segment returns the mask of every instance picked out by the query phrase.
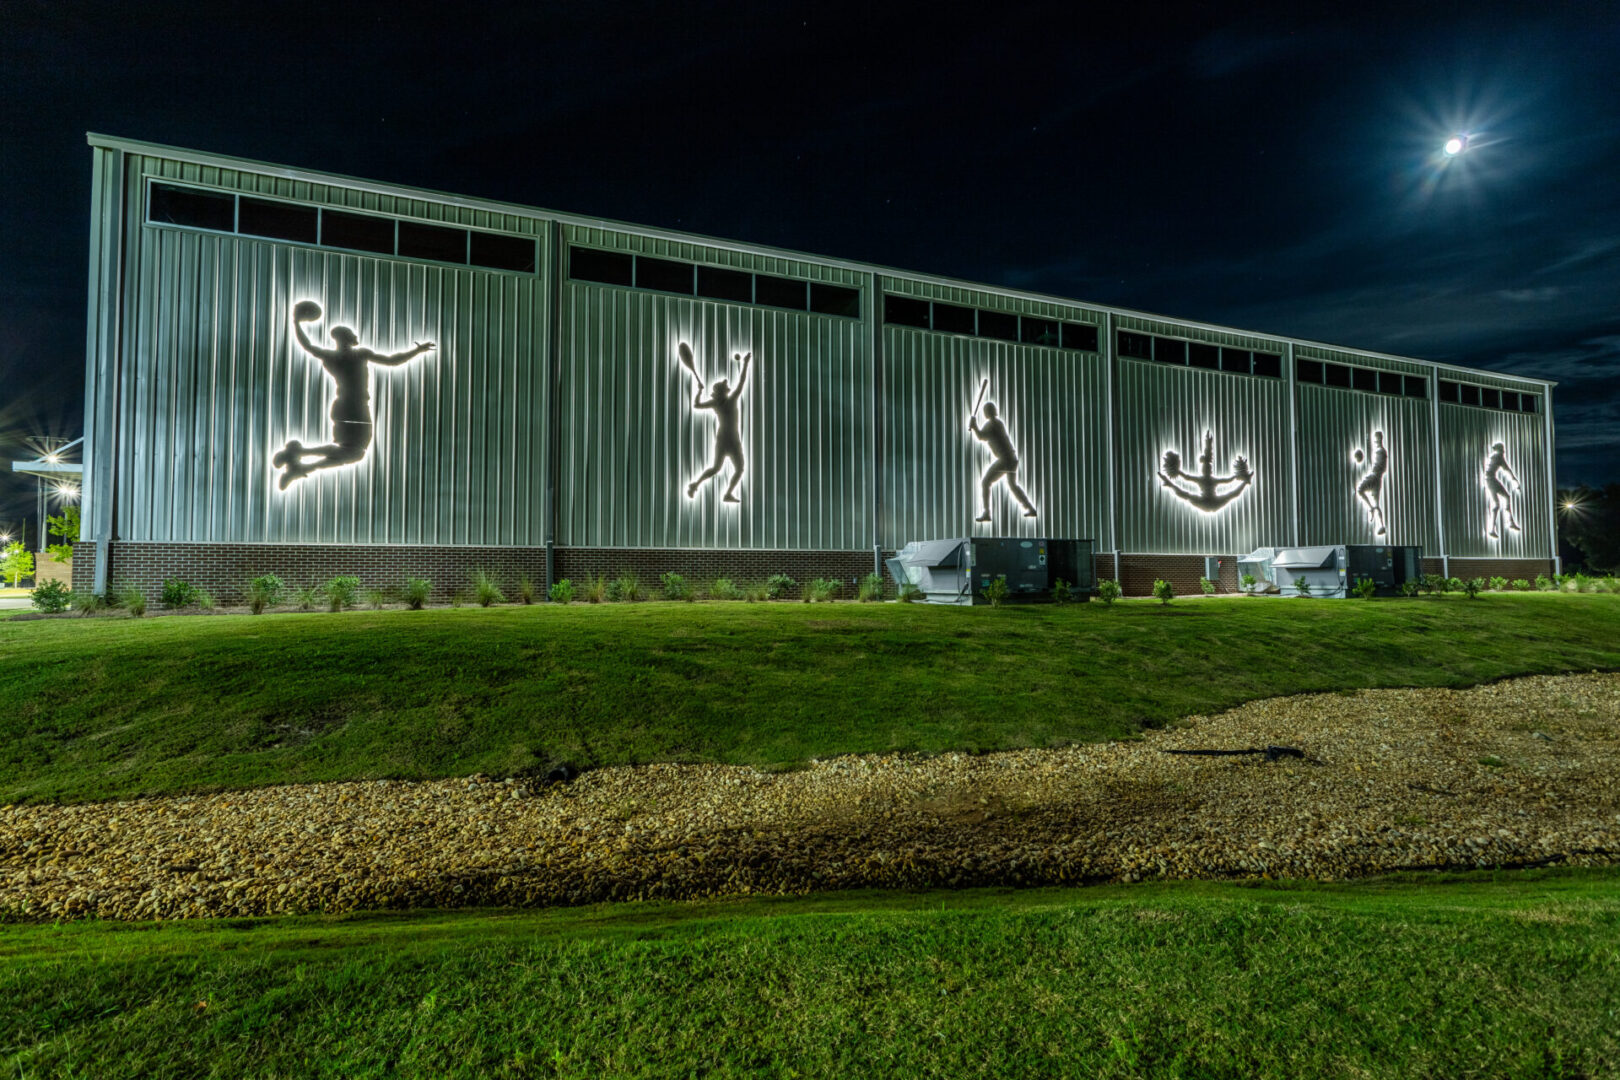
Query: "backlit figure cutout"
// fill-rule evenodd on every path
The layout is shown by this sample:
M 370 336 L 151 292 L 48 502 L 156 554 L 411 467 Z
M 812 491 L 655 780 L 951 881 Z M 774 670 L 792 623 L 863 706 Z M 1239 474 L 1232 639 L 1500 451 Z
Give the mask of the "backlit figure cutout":
M 1373 431 L 1372 436 L 1373 444 L 1372 459 L 1369 471 L 1359 482 L 1356 489 L 1357 496 L 1367 511 L 1369 523 L 1375 530 L 1375 535 L 1382 536 L 1386 534 L 1386 523 L 1381 504 L 1382 482 L 1388 467 L 1388 456 L 1381 431 Z M 1365 461 L 1363 449 L 1357 448 L 1353 454 L 1354 461 L 1359 465 Z
M 1504 516 L 1508 528 L 1515 532 L 1521 531 L 1513 515 L 1512 493 L 1501 477 L 1504 473 L 1515 491 L 1520 487 L 1518 479 L 1505 460 L 1505 445 L 1498 441 L 1491 445 L 1491 452 L 1485 462 L 1483 470 L 1483 480 L 1487 493 L 1489 526 L 1486 536 L 1491 539 L 1498 539 Z
M 278 485 L 282 489 L 315 471 L 357 462 L 364 458 L 374 437 L 370 387 L 370 364 L 396 367 L 435 347 L 433 343 L 416 343 L 415 348 L 386 356 L 358 345 L 357 334 L 346 326 L 333 327 L 330 334 L 338 347 L 329 350 L 312 344 L 301 324 L 321 318 L 321 306 L 308 300 L 296 304 L 293 314 L 294 330 L 300 347 L 319 360 L 336 385 L 336 396 L 329 414 L 333 425 L 333 442 L 309 448 L 292 439 L 272 459 L 273 466 L 283 470 Z
M 1233 475 L 1222 477 L 1213 474 L 1213 441 L 1211 433 L 1206 433 L 1199 461 L 1200 469 L 1196 475 L 1182 470 L 1180 454 L 1174 450 L 1165 451 L 1158 476 L 1163 486 L 1178 498 L 1207 513 L 1213 513 L 1233 501 L 1252 483 L 1254 475 L 1245 458 L 1240 455 L 1233 459 Z M 1193 487 L 1183 487 L 1178 481 L 1190 483 Z
M 998 480 L 1005 478 L 1009 491 L 1023 508 L 1025 517 L 1035 517 L 1037 512 L 1027 495 L 1017 483 L 1019 460 L 1011 439 L 994 403 L 985 401 L 982 406 L 986 422 L 981 426 L 978 422 L 979 407 L 977 402 L 969 423 L 969 429 L 977 439 L 985 443 L 995 457 L 980 480 L 982 512 L 974 521 L 981 523 L 991 522 L 990 490 Z M 987 378 L 982 382 L 979 397 L 981 401 L 988 382 Z
M 693 408 L 711 410 L 716 414 L 717 426 L 712 464 L 687 486 L 687 498 L 695 497 L 698 487 L 720 472 L 726 461 L 732 462 L 732 474 L 723 498 L 724 502 L 739 503 L 735 490 L 745 470 L 740 424 L 739 407 L 741 395 L 746 385 L 752 354 L 734 356 L 742 367 L 737 386 L 732 390 L 725 379 L 717 381 L 710 389 L 709 401 L 702 400 L 704 385 L 702 378 L 697 374 L 691 348 L 683 342 L 678 349 L 681 363 L 691 372 L 697 386 L 693 400 Z

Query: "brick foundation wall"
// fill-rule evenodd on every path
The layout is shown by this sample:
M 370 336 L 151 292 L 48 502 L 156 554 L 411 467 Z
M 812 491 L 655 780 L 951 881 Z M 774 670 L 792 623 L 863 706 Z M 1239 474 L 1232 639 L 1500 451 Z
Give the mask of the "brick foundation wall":
M 557 548 L 555 559 L 555 578 L 568 578 L 577 586 L 586 579 L 600 575 L 611 579 L 627 571 L 635 573 L 643 585 L 655 590 L 663 573 L 680 573 L 688 583 L 702 588 L 722 575 L 739 585 L 757 584 L 776 574 L 787 574 L 802 586 L 819 577 L 840 582 L 839 598 L 853 599 L 859 579 L 873 572 L 872 552 L 824 551 L 574 548 Z M 894 584 L 885 580 L 885 593 L 893 596 Z
M 1461 579 L 1503 577 L 1510 582 L 1520 579 L 1533 582 L 1537 575 L 1552 576 L 1554 563 L 1549 559 L 1538 560 L 1530 559 L 1479 559 L 1454 557 L 1450 561 L 1451 575 Z
M 1202 595 L 1200 580 L 1205 572 L 1204 557 L 1195 555 L 1147 555 L 1122 553 L 1120 560 L 1120 578 L 1123 596 L 1149 596 L 1155 579 L 1168 580 L 1178 596 Z M 1240 587 L 1235 555 L 1221 555 L 1216 590 L 1221 593 L 1237 592 Z M 1103 575 L 1102 562 L 1099 558 L 1098 570 L 1099 578 Z

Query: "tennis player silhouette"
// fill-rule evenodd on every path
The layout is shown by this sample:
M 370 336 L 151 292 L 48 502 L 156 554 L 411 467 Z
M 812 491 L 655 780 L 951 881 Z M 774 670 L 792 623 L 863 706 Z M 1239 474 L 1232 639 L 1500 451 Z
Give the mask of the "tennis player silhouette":
M 435 347 L 433 343 L 416 343 L 414 348 L 387 356 L 359 345 L 356 333 L 346 326 L 333 327 L 330 334 L 338 347 L 326 349 L 311 343 L 301 324 L 318 320 L 323 312 L 317 303 L 305 300 L 295 306 L 293 316 L 294 333 L 302 349 L 319 360 L 336 385 L 336 396 L 329 414 L 333 425 L 333 442 L 324 445 L 307 447 L 293 439 L 271 458 L 273 466 L 283 470 L 278 485 L 282 489 L 313 472 L 360 461 L 365 457 L 373 437 L 370 385 L 372 363 L 394 368 Z
M 735 357 L 741 362 L 742 369 L 736 389 L 731 389 L 726 379 L 719 380 L 710 388 L 710 400 L 703 401 L 704 382 L 697 374 L 690 347 L 682 342 L 679 347 L 681 363 L 692 373 L 697 385 L 693 400 L 693 408 L 713 411 L 716 415 L 717 426 L 712 464 L 687 486 L 687 498 L 695 497 L 698 487 L 719 473 L 728 460 L 733 464 L 732 475 L 723 497 L 724 502 L 739 503 L 735 490 L 745 470 L 740 424 L 739 407 L 741 395 L 746 385 L 752 354 Z

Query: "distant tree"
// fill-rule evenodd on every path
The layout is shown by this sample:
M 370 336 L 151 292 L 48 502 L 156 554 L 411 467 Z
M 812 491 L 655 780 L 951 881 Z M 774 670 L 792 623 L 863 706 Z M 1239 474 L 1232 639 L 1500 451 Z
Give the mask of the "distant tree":
M 1612 483 L 1600 488 L 1583 486 L 1559 491 L 1557 516 L 1560 542 L 1576 554 L 1580 563 L 1589 573 L 1620 573 L 1620 483 Z
M 60 514 L 46 517 L 49 532 L 61 538 L 62 543 L 48 545 L 47 549 L 51 554 L 54 561 L 59 563 L 68 561 L 73 555 L 73 543 L 79 538 L 81 523 L 79 505 L 69 505 L 64 507 Z
M 4 549 L 3 556 L 0 556 L 0 577 L 9 580 L 14 588 L 23 576 L 31 576 L 34 571 L 34 556 L 27 552 L 20 541 L 14 541 Z

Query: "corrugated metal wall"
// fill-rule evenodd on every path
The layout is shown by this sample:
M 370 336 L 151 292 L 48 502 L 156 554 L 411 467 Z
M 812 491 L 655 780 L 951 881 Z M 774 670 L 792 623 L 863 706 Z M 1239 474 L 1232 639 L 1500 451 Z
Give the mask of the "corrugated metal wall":
M 1242 554 L 1261 546 L 1287 543 L 1292 536 L 1288 426 L 1288 381 L 1119 359 L 1118 481 L 1121 548 L 1131 552 L 1174 554 Z M 1254 474 L 1253 483 L 1238 498 L 1214 513 L 1203 512 L 1166 491 L 1158 475 L 1164 451 L 1177 450 L 1184 471 L 1196 472 L 1205 432 L 1213 435 L 1214 472 L 1231 476 L 1234 457 L 1245 456 Z
M 558 544 L 569 546 L 679 547 L 864 550 L 871 544 L 872 362 L 863 321 L 690 299 L 612 287 L 570 283 L 565 291 L 561 377 Z M 740 369 L 733 356 L 752 352 L 754 360 L 739 406 L 746 467 L 735 505 L 720 501 L 733 468 L 729 463 L 690 500 L 684 490 L 712 461 L 715 437 L 714 413 L 692 408 L 695 385 L 676 353 L 679 342 L 689 342 L 706 384 L 724 377 L 735 387 Z
M 1551 547 L 1548 503 L 1557 493 L 1547 491 L 1543 415 L 1523 414 L 1441 403 L 1440 410 L 1441 475 L 1446 542 L 1450 556 L 1489 558 L 1547 558 Z M 1504 443 L 1506 464 L 1517 475 L 1521 488 L 1512 497 L 1512 510 L 1522 531 L 1502 529 L 1498 540 L 1488 539 L 1489 501 L 1483 477 L 1485 463 L 1493 443 Z
M 544 540 L 547 291 L 540 276 L 466 270 L 141 224 L 144 191 L 137 171 L 131 184 L 130 287 L 126 304 L 118 523 L 119 539 L 165 541 L 540 545 Z M 325 315 L 305 330 L 317 345 L 331 345 L 330 330 L 341 324 L 355 329 L 361 345 L 386 355 L 431 340 L 438 348 L 397 368 L 372 368 L 374 440 L 363 462 L 315 473 L 282 492 L 270 457 L 290 438 L 314 446 L 330 441 L 334 382 L 292 337 L 291 308 L 304 298 L 318 302 Z
M 1106 546 L 1108 465 L 1106 367 L 1099 356 L 889 326 L 883 338 L 882 415 L 884 458 L 881 543 L 893 549 L 911 540 L 971 535 L 1086 538 Z M 1017 481 L 1040 513 L 1027 519 L 1002 480 L 991 489 L 992 522 L 980 525 L 980 481 L 994 455 L 966 427 L 981 381 L 988 378 L 986 400 L 996 403 L 1020 460 Z
M 1425 399 L 1410 399 L 1314 385 L 1300 385 L 1299 411 L 1301 543 L 1310 544 L 1372 543 L 1421 546 L 1426 554 L 1438 556 L 1440 548 L 1435 507 L 1435 471 L 1431 403 Z M 1356 488 L 1370 469 L 1373 431 L 1382 431 L 1389 464 L 1382 486 L 1381 501 L 1388 530 L 1384 537 L 1377 537 Z M 1358 465 L 1351 456 L 1356 449 L 1362 450 L 1367 461 Z

